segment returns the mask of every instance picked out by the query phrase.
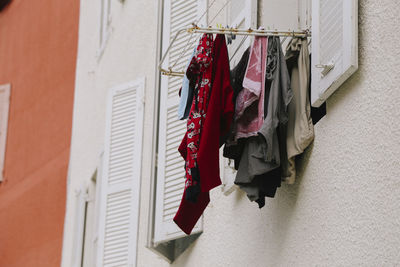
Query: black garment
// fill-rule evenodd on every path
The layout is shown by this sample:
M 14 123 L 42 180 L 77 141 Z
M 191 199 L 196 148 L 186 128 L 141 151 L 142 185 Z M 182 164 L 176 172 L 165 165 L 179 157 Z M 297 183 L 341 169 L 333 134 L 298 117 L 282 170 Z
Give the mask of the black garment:
M 230 74 L 231 84 L 233 88 L 233 101 L 234 107 L 236 103 L 236 99 L 239 93 L 243 88 L 243 82 L 249 58 L 250 52 L 250 48 L 249 46 L 243 54 L 237 65 L 231 70 Z
M 311 87 L 312 81 L 311 83 L 312 78 L 311 71 L 311 63 L 310 65 L 310 78 L 309 91 L 309 95 L 311 110 L 311 117 L 314 125 L 321 119 L 326 115 L 326 102 L 323 103 L 320 107 L 316 108 L 311 106 Z M 311 61 L 311 56 L 313 55 L 310 55 L 310 63 Z
M 250 53 L 250 47 L 248 47 L 244 53 L 236 66 L 231 70 L 230 74 L 231 84 L 233 88 L 233 102 L 234 108 L 236 105 L 236 99 L 238 95 L 243 88 L 243 82 L 246 71 Z M 239 166 L 240 159 L 243 152 L 244 144 L 244 140 L 238 140 L 236 143 L 234 140 L 235 133 L 234 132 L 234 126 L 235 128 L 234 122 L 235 118 L 233 118 L 233 122 L 231 123 L 231 127 L 230 131 L 229 136 L 226 141 L 223 151 L 223 156 L 234 160 L 235 169 L 237 170 Z

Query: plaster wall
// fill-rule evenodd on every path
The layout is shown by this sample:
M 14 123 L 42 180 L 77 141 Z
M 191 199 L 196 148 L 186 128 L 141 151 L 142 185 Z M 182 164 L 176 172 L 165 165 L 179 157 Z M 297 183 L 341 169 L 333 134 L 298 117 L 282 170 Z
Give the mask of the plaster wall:
M 217 188 L 211 193 L 211 203 L 204 215 L 204 232 L 192 246 L 171 265 L 174 266 L 345 266 L 396 266 L 400 261 L 398 250 L 400 243 L 400 107 L 400 94 L 398 87 L 400 80 L 398 59 L 400 55 L 397 48 L 398 36 L 394 33 L 400 30 L 399 5 L 393 1 L 359 0 L 359 69 L 327 102 L 328 114 L 315 127 L 315 141 L 298 162 L 300 169 L 296 184 L 292 186 L 284 185 L 279 190 L 275 199 L 268 200 L 265 207 L 259 210 L 254 203 L 250 203 L 244 193 L 237 191 L 226 198 Z M 260 16 L 260 21 L 267 21 Z
M 145 108 L 144 112 L 143 145 L 142 162 L 142 179 L 141 184 L 142 192 L 140 200 L 140 226 L 138 248 L 139 262 L 153 261 L 158 258 L 155 254 L 145 247 L 147 236 L 152 151 L 155 91 L 157 20 L 158 1 L 111 1 L 111 12 L 110 33 L 104 51 L 100 52 L 99 45 L 100 17 L 101 8 L 100 1 L 94 0 L 80 1 L 80 18 L 77 66 L 71 152 L 68 181 L 67 204 L 64 237 L 62 266 L 71 267 L 74 261 L 74 250 L 76 243 L 76 219 L 77 213 L 75 192 L 85 185 L 93 186 L 91 180 L 92 175 L 99 166 L 100 156 L 104 148 L 106 97 L 110 88 L 145 77 Z M 95 266 L 94 260 L 94 247 L 87 244 L 95 242 L 94 226 L 96 219 L 91 216 L 94 212 L 90 210 L 88 215 L 88 231 L 86 235 L 86 239 L 85 266 Z M 91 193 L 89 209 L 95 208 L 95 194 Z
M 400 243 L 400 161 L 400 94 L 397 87 L 400 82 L 397 44 L 399 39 L 394 33 L 400 30 L 399 12 L 400 8 L 396 2 L 388 0 L 359 0 L 359 69 L 327 102 L 328 114 L 315 127 L 315 142 L 298 161 L 299 170 L 296 185 L 282 185 L 274 199 L 268 199 L 265 207 L 259 210 L 256 204 L 249 201 L 243 192 L 237 191 L 226 197 L 219 188 L 211 191 L 211 202 L 204 215 L 204 232 L 171 266 L 321 266 L 396 266 L 400 261 L 398 250 Z M 150 163 L 154 112 L 156 47 L 157 1 L 112 1 L 112 32 L 105 51 L 100 59 L 96 56 L 98 17 L 98 3 L 93 0 L 81 1 L 81 17 L 73 131 L 69 176 L 67 212 L 64 237 L 63 266 L 69 267 L 73 241 L 74 199 L 71 192 L 83 182 L 89 180 L 97 165 L 99 156 L 103 148 L 106 92 L 109 87 L 145 76 L 146 84 L 144 138 L 143 142 L 140 217 L 137 266 L 170 266 L 165 261 L 145 247 L 147 237 L 151 167 Z M 269 25 L 266 8 L 262 3 L 258 21 L 263 25 Z
M 4 179 L 0 184 L 0 267 L 15 267 L 60 266 L 61 256 L 66 195 L 66 184 L 70 147 L 78 31 L 79 5 L 77 0 L 66 1 L 58 0 L 47 1 L 31 0 L 13 0 L 0 14 L 0 84 L 11 84 L 11 90 L 4 170 Z

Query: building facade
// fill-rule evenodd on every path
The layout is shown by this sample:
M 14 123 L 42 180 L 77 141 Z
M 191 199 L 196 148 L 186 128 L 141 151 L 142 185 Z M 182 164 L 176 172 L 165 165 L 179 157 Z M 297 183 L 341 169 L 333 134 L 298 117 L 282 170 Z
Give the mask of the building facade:
M 268 199 L 265 207 L 260 210 L 239 190 L 230 187 L 228 182 L 233 174 L 226 161 L 221 161 L 222 186 L 211 191 L 211 201 L 202 219 L 191 236 L 186 236 L 175 227 L 171 220 L 182 191 L 183 163 L 177 156 L 176 149 L 186 125 L 175 118 L 180 79 L 160 76 L 158 65 L 177 29 L 194 21 L 204 25 L 227 24 L 270 29 L 296 30 L 311 26 L 311 22 L 332 13 L 312 15 L 309 1 L 234 1 L 225 7 L 225 1 L 139 1 L 89 0 L 80 2 L 79 41 L 70 160 L 64 233 L 62 266 L 177 266 L 256 266 L 365 265 L 369 266 L 396 265 L 400 260 L 397 249 L 400 244 L 399 206 L 400 110 L 397 106 L 400 96 L 397 87 L 400 77 L 395 73 L 399 66 L 396 56 L 397 31 L 400 26 L 398 18 L 399 6 L 392 1 L 359 0 L 356 6 L 358 17 L 351 16 L 358 24 L 358 32 L 356 36 L 358 68 L 327 100 L 327 115 L 315 125 L 315 141 L 299 159 L 297 179 L 295 185 L 282 185 L 274 199 Z M 184 47 L 191 37 L 184 37 L 168 54 L 166 65 L 177 60 L 177 66 L 184 65 L 191 51 Z M 206 12 L 208 3 L 215 5 Z M 348 29 L 351 25 L 345 25 L 340 29 Z
M 75 77 L 79 12 L 79 1 L 1 1 L 1 8 L 5 2 L 11 2 L 0 13 L 0 55 L 1 141 L 0 224 L 0 266 L 14 267 L 27 266 L 59 266 L 61 261 L 64 217 L 65 213 L 67 173 L 69 161 Z

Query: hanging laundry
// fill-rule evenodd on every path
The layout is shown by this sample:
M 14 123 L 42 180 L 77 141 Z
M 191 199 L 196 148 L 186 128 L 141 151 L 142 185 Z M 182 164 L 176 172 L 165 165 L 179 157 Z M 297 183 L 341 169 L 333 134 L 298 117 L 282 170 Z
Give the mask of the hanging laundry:
M 204 34 L 200 41 L 195 54 L 190 63 L 186 72 L 187 77 L 195 84 L 194 95 L 194 99 L 187 122 L 187 131 L 179 148 L 180 153 L 184 155 L 185 161 L 186 183 L 185 185 L 186 199 L 195 203 L 200 192 L 200 182 L 197 159 L 200 142 L 201 131 L 203 127 L 207 109 L 211 87 L 211 82 L 212 70 L 211 66 L 212 62 L 212 54 L 213 38 L 212 34 Z
M 286 124 L 288 120 L 288 106 L 292 98 L 293 94 L 290 84 L 290 79 L 285 59 L 282 50 L 279 37 L 269 37 L 269 41 L 272 41 L 271 46 L 268 46 L 268 53 L 266 73 L 266 78 L 267 82 L 265 96 L 265 121 L 260 131 L 266 141 L 268 149 L 267 148 L 266 159 L 267 161 L 278 162 L 280 161 L 279 154 L 279 144 L 277 136 L 277 128 L 279 124 Z
M 204 35 L 199 45 L 195 56 L 187 71 L 189 80 L 198 77 L 195 89 L 194 99 L 188 121 L 188 129 L 180 146 L 179 151 L 186 162 L 186 179 L 185 190 L 178 210 L 174 218 L 174 222 L 187 234 L 191 232 L 210 200 L 209 195 L 209 191 L 213 188 L 221 184 L 219 173 L 219 148 L 222 143 L 229 132 L 230 127 L 234 110 L 232 98 L 233 96 L 233 90 L 230 83 L 229 70 L 229 61 L 225 39 L 225 35 L 218 35 L 213 43 L 212 39 L 212 35 Z M 204 62 L 208 62 L 208 68 L 202 69 Z M 197 139 L 193 139 L 193 134 L 196 134 Z M 212 54 L 211 59 L 209 53 L 211 48 Z M 208 89 L 202 87 L 208 84 Z M 206 50 L 205 54 L 201 53 Z M 210 93 L 207 97 L 207 92 Z
M 243 82 L 247 67 L 249 58 L 250 51 L 250 47 L 248 47 L 243 54 L 238 63 L 230 72 L 231 76 L 231 82 L 233 89 L 233 103 L 236 104 L 237 97 L 243 88 Z M 240 160 L 241 155 L 243 151 L 243 142 L 235 139 L 236 130 L 235 115 L 234 117 L 231 126 L 230 132 L 224 147 L 223 152 L 224 157 L 234 159 L 235 167 L 236 171 L 238 168 L 238 164 Z
M 244 151 L 245 137 L 256 136 L 263 122 L 265 81 L 265 72 L 268 37 L 255 37 L 250 50 L 250 55 L 246 50 L 238 64 L 239 68 L 232 74 L 234 78 L 231 79 L 235 81 L 234 88 L 236 94 L 237 90 L 237 97 L 235 101 L 235 111 L 234 120 L 232 128 L 232 132 L 225 145 L 224 150 L 224 156 L 231 159 L 234 159 L 235 169 L 238 169 L 240 160 Z
M 231 79 L 231 83 L 233 90 L 233 103 L 236 104 L 236 101 L 237 97 L 242 90 L 243 89 L 243 85 L 244 75 L 245 77 L 248 62 L 250 53 L 250 47 L 248 47 L 243 54 L 238 63 L 231 71 L 230 74 Z
M 267 41 L 267 37 L 255 37 L 252 45 L 249 59 L 243 83 L 243 89 L 237 96 L 235 108 L 235 113 L 236 139 L 259 135 L 257 134 L 263 122 L 264 116 L 264 101 L 265 81 L 265 67 L 266 63 Z
M 186 72 L 185 74 L 182 81 L 182 86 L 180 90 L 180 100 L 178 108 L 178 119 L 183 120 L 188 118 L 193 98 L 193 93 L 195 84 L 195 80 L 192 80 L 192 84 L 187 77 Z M 186 67 L 187 68 L 191 62 L 191 61 L 195 54 L 196 50 L 196 48 L 195 48 L 192 54 Z
M 310 81 L 310 64 L 307 38 L 294 38 L 288 43 L 286 54 L 286 60 L 291 79 L 291 84 L 293 93 L 293 97 L 288 107 L 288 111 L 289 119 L 284 131 L 281 132 L 281 140 L 286 140 L 286 153 L 282 158 L 282 180 L 290 184 L 294 183 L 296 175 L 295 161 L 295 157 L 303 152 L 310 144 L 314 138 L 314 129 L 311 117 L 311 110 L 308 92 Z
M 243 152 L 240 160 L 235 182 L 240 188 L 246 192 L 249 199 L 257 202 L 260 208 L 265 205 L 265 197 L 274 197 L 276 190 L 280 185 L 281 178 L 280 161 L 280 148 L 278 136 L 278 127 L 287 123 L 288 119 L 287 108 L 292 98 L 292 91 L 290 87 L 290 79 L 285 60 L 282 51 L 279 37 L 269 37 L 265 77 L 264 112 L 264 121 L 256 136 L 248 138 L 245 141 Z

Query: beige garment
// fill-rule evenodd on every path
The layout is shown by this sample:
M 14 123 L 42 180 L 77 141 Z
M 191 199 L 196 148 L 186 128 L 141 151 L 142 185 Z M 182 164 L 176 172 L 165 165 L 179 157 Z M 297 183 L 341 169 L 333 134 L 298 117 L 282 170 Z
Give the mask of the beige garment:
M 286 58 L 291 76 L 291 85 L 293 92 L 293 97 L 288 107 L 289 118 L 286 130 L 286 141 L 287 158 L 283 156 L 282 169 L 282 180 L 290 184 L 294 184 L 296 175 L 295 156 L 300 154 L 310 145 L 314 138 L 314 129 L 311 117 L 311 110 L 308 91 L 310 80 L 310 63 L 307 39 L 293 38 L 287 47 Z

